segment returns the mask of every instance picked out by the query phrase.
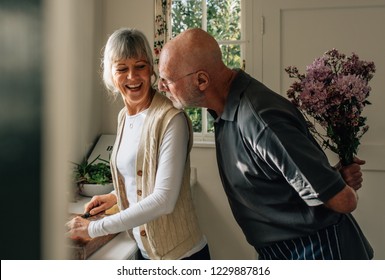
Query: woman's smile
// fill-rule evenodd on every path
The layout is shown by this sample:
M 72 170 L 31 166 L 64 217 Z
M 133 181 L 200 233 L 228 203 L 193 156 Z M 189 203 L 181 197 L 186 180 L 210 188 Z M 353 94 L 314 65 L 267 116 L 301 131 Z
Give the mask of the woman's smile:
M 126 85 L 126 88 L 130 90 L 139 90 L 141 87 L 143 83 L 136 83 L 138 84 L 134 84 Z

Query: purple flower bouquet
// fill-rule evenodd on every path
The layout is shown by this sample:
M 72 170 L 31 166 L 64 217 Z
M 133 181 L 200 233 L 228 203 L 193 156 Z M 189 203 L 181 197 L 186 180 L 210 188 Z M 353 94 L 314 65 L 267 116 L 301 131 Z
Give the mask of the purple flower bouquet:
M 358 56 L 353 53 L 349 58 L 335 49 L 332 49 L 319 58 L 306 68 L 306 74 L 300 74 L 297 67 L 290 66 L 285 69 L 290 78 L 298 79 L 292 84 L 287 92 L 287 96 L 299 109 L 304 115 L 308 122 L 310 130 L 317 140 L 324 148 L 328 148 L 338 155 L 343 165 L 347 165 L 353 162 L 354 157 L 357 153 L 361 138 L 369 128 L 366 124 L 366 117 L 360 116 L 365 106 L 371 104 L 367 99 L 372 88 L 367 84 L 373 77 L 375 71 L 375 67 L 374 63 L 360 60 Z M 317 121 L 324 130 L 322 133 L 317 130 L 315 126 Z

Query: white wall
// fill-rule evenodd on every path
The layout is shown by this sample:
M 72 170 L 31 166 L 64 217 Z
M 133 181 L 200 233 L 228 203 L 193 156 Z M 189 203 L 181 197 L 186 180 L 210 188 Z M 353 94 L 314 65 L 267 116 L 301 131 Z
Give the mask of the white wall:
M 230 209 L 229 204 L 221 183 L 217 167 L 215 149 L 204 147 L 194 147 L 191 153 L 191 165 L 197 168 L 197 185 L 195 186 L 194 193 L 197 212 L 200 223 L 209 243 L 212 258 L 221 260 L 234 259 L 256 259 L 256 254 L 254 248 L 248 244 L 240 228 L 237 224 Z

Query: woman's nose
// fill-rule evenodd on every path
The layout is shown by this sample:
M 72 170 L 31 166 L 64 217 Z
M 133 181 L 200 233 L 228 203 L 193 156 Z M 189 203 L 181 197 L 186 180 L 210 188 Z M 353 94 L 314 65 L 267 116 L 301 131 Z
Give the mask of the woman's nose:
M 127 79 L 130 79 L 136 76 L 136 71 L 134 70 L 129 70 L 127 73 Z

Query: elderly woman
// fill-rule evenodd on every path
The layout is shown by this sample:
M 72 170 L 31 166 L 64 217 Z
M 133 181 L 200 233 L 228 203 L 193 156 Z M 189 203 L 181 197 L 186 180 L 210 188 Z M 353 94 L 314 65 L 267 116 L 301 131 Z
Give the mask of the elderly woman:
M 117 135 L 111 158 L 111 165 L 114 187 L 113 193 L 93 197 L 91 201 L 85 205 L 85 211 L 93 215 L 100 213 L 117 204 L 120 212 L 97 221 L 89 221 L 80 217 L 74 218 L 69 224 L 71 238 L 91 238 L 128 230 L 135 239 L 140 250 L 140 258 L 149 259 L 211 259 L 206 239 L 201 232 L 195 212 L 190 189 L 190 161 L 189 156 L 193 139 L 190 120 L 182 110 L 176 109 L 168 99 L 152 87 L 156 80 L 153 64 L 152 52 L 148 42 L 142 32 L 134 29 L 123 28 L 114 32 L 108 40 L 104 50 L 103 67 L 103 80 L 108 90 L 115 95 L 121 95 L 126 106 L 119 112 Z

